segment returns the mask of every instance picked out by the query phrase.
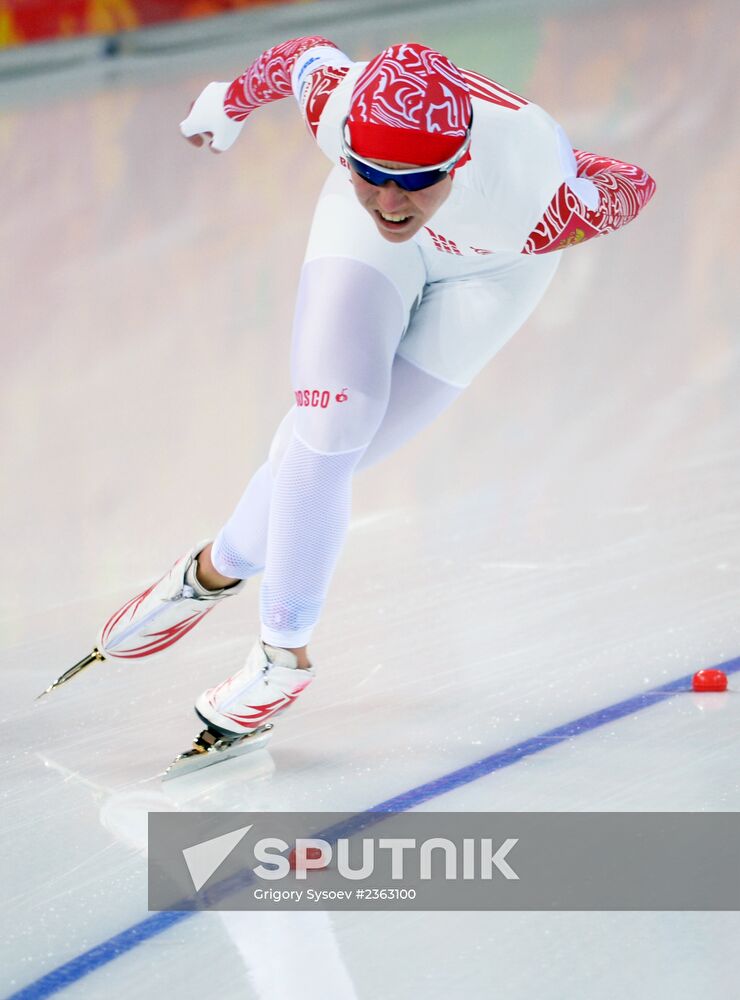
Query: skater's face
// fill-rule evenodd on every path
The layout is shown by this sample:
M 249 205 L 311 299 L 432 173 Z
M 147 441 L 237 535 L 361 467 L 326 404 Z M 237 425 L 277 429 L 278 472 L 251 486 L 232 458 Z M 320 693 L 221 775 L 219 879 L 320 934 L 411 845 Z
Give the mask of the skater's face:
M 409 240 L 428 222 L 448 197 L 452 186 L 452 177 L 448 175 L 432 186 L 416 191 L 406 191 L 391 180 L 381 186 L 372 185 L 350 169 L 351 180 L 358 200 L 371 216 L 380 234 L 389 242 L 400 243 Z M 394 169 L 403 169 L 415 166 L 411 164 L 377 160 L 378 166 Z

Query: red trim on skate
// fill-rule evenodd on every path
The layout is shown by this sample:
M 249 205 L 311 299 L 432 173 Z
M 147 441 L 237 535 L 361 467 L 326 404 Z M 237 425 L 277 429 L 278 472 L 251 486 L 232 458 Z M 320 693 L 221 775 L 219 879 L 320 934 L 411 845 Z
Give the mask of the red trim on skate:
M 226 712 L 220 712 L 220 714 L 241 726 L 247 728 L 251 725 L 259 725 L 267 719 L 288 707 L 296 700 L 298 696 L 308 685 L 312 678 L 310 678 L 291 694 L 285 693 L 283 697 L 272 702 L 261 706 L 245 706 L 245 708 L 250 709 L 257 714 L 251 715 L 243 714 L 237 715 Z M 220 711 L 213 703 L 213 698 L 211 697 L 211 704 L 215 711 Z
M 154 642 L 120 652 L 114 650 L 106 651 L 106 655 L 112 657 L 120 659 L 131 659 L 142 658 L 164 650 L 173 644 L 192 630 L 205 615 L 212 611 L 216 604 L 211 604 L 208 608 L 181 622 L 161 631 L 147 634 Z M 164 637 L 165 641 L 161 641 L 160 637 Z
M 162 577 L 143 592 L 136 596 L 130 600 L 110 617 L 103 627 L 101 634 L 101 642 L 104 647 L 110 634 L 110 633 L 131 608 L 132 610 L 132 618 L 141 604 L 145 599 L 161 581 Z

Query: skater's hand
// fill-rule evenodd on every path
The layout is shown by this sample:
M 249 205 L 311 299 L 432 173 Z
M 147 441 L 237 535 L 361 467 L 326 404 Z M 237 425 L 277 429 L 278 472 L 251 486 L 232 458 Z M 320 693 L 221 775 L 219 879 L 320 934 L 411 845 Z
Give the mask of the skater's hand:
M 193 146 L 200 147 L 207 143 L 212 152 L 221 152 L 229 149 L 240 133 L 243 123 L 234 121 L 228 117 L 224 109 L 224 101 L 230 83 L 213 82 L 207 86 L 192 105 L 187 116 L 180 124 L 180 132 Z

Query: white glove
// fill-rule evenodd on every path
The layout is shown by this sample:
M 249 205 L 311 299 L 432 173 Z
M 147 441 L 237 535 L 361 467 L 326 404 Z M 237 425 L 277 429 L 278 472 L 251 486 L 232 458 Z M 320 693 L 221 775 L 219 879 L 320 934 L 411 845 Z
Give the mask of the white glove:
M 228 150 L 237 138 L 243 126 L 243 122 L 238 122 L 229 118 L 224 109 L 224 100 L 231 83 L 213 82 L 206 86 L 193 105 L 188 115 L 180 124 L 180 132 L 187 138 L 208 133 L 212 136 L 210 146 L 212 150 L 219 152 Z

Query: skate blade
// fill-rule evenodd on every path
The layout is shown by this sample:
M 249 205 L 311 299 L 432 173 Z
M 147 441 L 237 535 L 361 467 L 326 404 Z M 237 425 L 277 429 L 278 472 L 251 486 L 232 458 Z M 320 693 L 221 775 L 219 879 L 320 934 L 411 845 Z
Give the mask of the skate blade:
M 92 663 L 98 661 L 103 661 L 106 657 L 96 646 L 90 654 L 79 661 L 63 673 L 39 695 L 34 700 L 38 700 L 51 691 L 65 683 Z
M 224 738 L 219 739 L 206 749 L 201 747 L 196 739 L 193 748 L 177 756 L 161 776 L 161 780 L 165 781 L 197 771 L 216 763 L 251 753 L 264 747 L 270 738 L 272 728 L 272 724 L 268 724 L 253 732 L 231 740 Z

